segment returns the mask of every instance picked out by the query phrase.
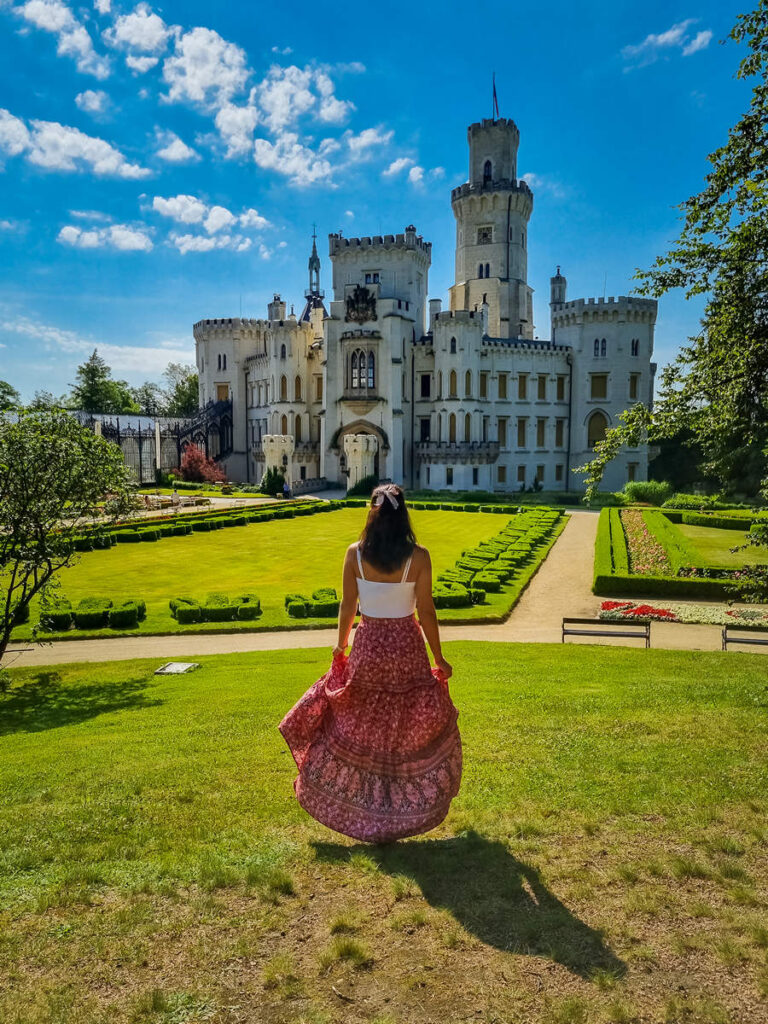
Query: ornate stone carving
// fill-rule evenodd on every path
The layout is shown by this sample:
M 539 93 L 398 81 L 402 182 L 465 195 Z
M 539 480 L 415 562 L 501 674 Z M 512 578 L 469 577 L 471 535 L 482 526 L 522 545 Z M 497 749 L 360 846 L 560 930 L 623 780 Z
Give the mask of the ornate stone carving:
M 376 318 L 376 298 L 365 286 L 357 285 L 352 294 L 346 298 L 346 312 L 345 321 L 363 324 Z

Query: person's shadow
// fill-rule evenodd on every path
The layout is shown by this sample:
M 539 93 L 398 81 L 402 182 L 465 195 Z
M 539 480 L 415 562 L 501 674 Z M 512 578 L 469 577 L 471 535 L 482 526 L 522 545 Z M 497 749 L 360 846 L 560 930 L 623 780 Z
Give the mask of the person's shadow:
M 319 842 L 313 844 L 318 860 L 345 862 L 355 853 L 364 852 L 378 863 L 380 869 L 392 875 L 403 875 L 414 879 L 430 906 L 449 912 L 468 932 L 490 946 L 509 952 L 547 957 L 583 977 L 588 977 L 598 968 L 622 977 L 627 967 L 607 946 L 601 934 L 577 918 L 544 884 L 536 868 L 514 857 L 503 843 L 470 831 L 449 839 L 405 841 L 390 845 L 372 846 L 363 844 L 352 846 Z

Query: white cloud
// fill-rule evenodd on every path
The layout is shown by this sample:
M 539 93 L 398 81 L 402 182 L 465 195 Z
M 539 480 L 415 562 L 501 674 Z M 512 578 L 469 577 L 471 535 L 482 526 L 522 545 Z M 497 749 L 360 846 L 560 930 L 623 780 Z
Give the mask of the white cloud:
M 158 142 L 161 146 L 156 155 L 161 159 L 170 163 L 186 163 L 200 159 L 199 154 L 174 133 L 170 132 L 158 132 Z
M 177 248 L 182 255 L 192 252 L 207 252 L 215 250 L 229 250 L 241 252 L 251 247 L 251 239 L 238 235 L 217 235 L 209 236 L 186 234 L 182 235 L 172 234 L 169 241 Z
M 94 0 L 94 6 L 98 13 L 105 14 L 110 13 L 111 9 L 111 0 Z
M 273 64 L 264 80 L 256 87 L 256 93 L 263 120 L 271 131 L 279 131 L 297 120 L 300 116 L 313 108 L 318 100 L 312 89 L 315 72 L 309 68 L 300 69 L 294 65 L 283 68 Z
M 350 219 L 354 219 L 355 213 L 351 210 L 346 210 L 345 212 L 345 216 Z
M 132 55 L 127 55 L 125 61 L 127 67 L 138 74 L 142 74 L 154 67 L 159 63 L 159 58 L 148 56 L 137 57 Z
M 281 48 L 276 45 L 271 47 L 271 52 L 281 55 L 285 56 L 290 55 L 294 50 L 289 46 Z
M 297 133 L 286 132 L 278 136 L 274 143 L 262 138 L 255 139 L 253 151 L 255 163 L 265 169 L 276 171 L 287 176 L 291 183 L 301 186 L 330 181 L 332 169 L 330 163 L 299 142 Z
M 421 166 L 416 165 L 410 168 L 408 175 L 408 179 L 411 184 L 415 185 L 419 185 L 423 184 L 424 170 Z
M 11 232 L 16 231 L 19 227 L 18 222 L 10 220 L 4 219 L 6 220 L 0 220 L 0 231 L 6 231 Z
M 207 205 L 195 196 L 181 194 L 171 198 L 154 197 L 152 206 L 154 210 L 181 223 L 188 224 L 202 223 L 207 211 Z
M 240 225 L 245 228 L 251 228 L 257 230 L 262 230 L 272 225 L 266 218 L 259 214 L 257 210 L 249 208 L 240 215 L 239 220 Z
M 204 222 L 205 230 L 210 234 L 215 234 L 221 230 L 230 227 L 234 222 L 236 218 L 227 208 L 219 205 L 214 205 L 208 212 Z
M 272 254 L 271 250 L 266 247 L 263 243 L 259 243 L 259 254 L 261 259 L 265 260 L 269 260 Z
M 165 49 L 170 32 L 162 18 L 155 14 L 147 3 L 142 2 L 138 4 L 133 13 L 119 16 L 112 27 L 102 33 L 104 40 L 113 48 L 138 52 L 144 54 L 159 54 Z
M 283 240 L 278 243 L 277 248 L 280 249 L 286 248 L 288 243 Z
M 6 110 L 0 109 L 0 149 L 12 155 L 24 154 L 29 163 L 51 170 L 69 171 L 88 170 L 100 176 L 112 176 L 128 179 L 138 179 L 148 176 L 151 172 L 137 164 L 130 163 L 120 151 L 102 139 L 88 135 L 75 128 L 55 122 L 32 120 L 28 129 L 22 120 L 12 115 Z
M 544 177 L 533 172 L 527 172 L 521 176 L 520 180 L 525 181 L 531 189 L 550 194 L 553 198 L 560 199 L 567 197 L 567 190 L 556 180 Z
M 245 52 L 238 46 L 225 40 L 215 31 L 200 26 L 180 35 L 175 44 L 174 53 L 165 59 L 163 66 L 163 78 L 169 87 L 168 100 L 172 102 L 189 102 L 213 108 L 221 107 L 244 88 L 248 75 Z
M 394 177 L 413 164 L 414 162 L 411 158 L 405 157 L 400 157 L 391 162 L 387 168 L 382 173 L 382 177 Z
M 85 230 L 73 225 L 68 225 L 62 228 L 57 237 L 58 242 L 78 248 L 113 248 L 124 251 L 151 251 L 153 247 L 152 240 L 145 230 L 134 228 L 124 224 L 117 224 L 102 228 Z
M 107 93 L 102 90 L 86 90 L 76 95 L 75 102 L 78 108 L 88 113 L 94 114 L 103 113 L 109 101 Z
M 707 47 L 712 38 L 713 34 L 711 30 L 702 30 L 682 49 L 683 56 L 689 56 Z
M 712 32 L 708 30 L 699 31 L 694 38 L 689 38 L 689 30 L 699 19 L 691 18 L 674 24 L 662 33 L 651 33 L 640 43 L 625 46 L 621 52 L 628 65 L 624 71 L 646 66 L 654 62 L 665 53 L 676 49 L 680 50 L 683 56 L 688 56 L 707 47 L 712 37 Z
M 249 154 L 253 143 L 253 135 L 255 127 L 259 119 L 259 112 L 250 100 L 247 105 L 240 105 L 226 104 L 219 109 L 216 115 L 215 124 L 221 136 L 227 147 L 226 157 Z
M 350 132 L 345 133 L 345 138 L 352 154 L 356 157 L 368 156 L 367 151 L 375 146 L 384 145 L 390 142 L 394 133 L 392 130 L 384 132 L 377 128 L 368 128 L 355 135 Z
M 112 219 L 107 215 L 102 212 L 93 210 L 73 210 L 75 209 L 69 211 L 69 216 L 79 219 L 87 220 L 106 221 Z
M 105 79 L 110 75 L 109 61 L 95 52 L 91 38 L 85 27 L 74 15 L 68 6 L 60 0 L 29 0 L 18 7 L 13 8 L 14 12 L 36 27 L 53 34 L 57 37 L 57 53 L 61 56 L 67 56 L 73 58 L 80 72 L 94 75 L 97 79 Z
M 321 98 L 318 112 L 318 116 L 321 121 L 329 123 L 343 123 L 355 108 L 350 101 L 339 100 L 334 94 L 334 85 L 329 76 L 323 72 L 316 72 L 315 81 Z

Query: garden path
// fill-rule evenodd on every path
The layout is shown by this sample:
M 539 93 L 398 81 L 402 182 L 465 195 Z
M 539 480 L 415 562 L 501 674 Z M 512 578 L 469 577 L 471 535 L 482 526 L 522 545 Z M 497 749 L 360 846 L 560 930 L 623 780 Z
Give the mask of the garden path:
M 596 616 L 601 602 L 591 591 L 594 546 L 598 514 L 583 509 L 569 512 L 568 523 L 506 622 L 498 625 L 443 626 L 440 633 L 444 641 L 465 640 L 541 643 L 560 643 L 561 619 L 566 616 Z M 303 647 L 332 647 L 337 636 L 334 629 L 252 633 L 200 634 L 118 638 L 89 641 L 71 641 L 23 647 L 16 645 L 8 649 L 4 665 L 27 666 L 149 658 L 182 660 L 196 656 Z M 668 649 L 720 650 L 720 626 L 659 623 L 652 624 L 652 647 Z M 636 646 L 636 641 L 601 639 L 601 643 Z

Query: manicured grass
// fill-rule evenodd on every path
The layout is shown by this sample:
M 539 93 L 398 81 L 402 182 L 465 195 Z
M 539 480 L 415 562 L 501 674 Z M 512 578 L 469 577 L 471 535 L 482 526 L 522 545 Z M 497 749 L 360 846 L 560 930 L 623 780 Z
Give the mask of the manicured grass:
M 748 532 L 679 524 L 675 527 L 690 541 L 701 554 L 705 564 L 725 568 L 737 568 L 747 565 L 768 563 L 768 550 L 764 547 L 748 547 L 741 551 L 734 552 L 730 549 L 746 544 Z
M 283 599 L 288 592 L 307 593 L 325 585 L 340 589 L 343 558 L 346 547 L 358 537 L 365 521 L 366 509 L 346 508 L 326 513 L 163 539 L 157 543 L 121 544 L 108 550 L 85 553 L 76 565 L 60 574 L 61 590 L 73 604 L 88 595 L 125 598 L 140 597 L 146 601 L 147 615 L 138 633 L 208 632 L 247 629 L 302 628 L 333 625 L 335 619 L 294 620 L 287 615 Z M 453 564 L 461 551 L 497 534 L 509 520 L 506 516 L 425 510 L 413 510 L 412 519 L 418 539 L 430 549 L 435 577 Z M 167 602 L 174 596 L 187 595 L 203 599 L 212 590 L 233 595 L 248 592 L 258 594 L 264 614 L 257 620 L 243 623 L 203 623 L 181 626 L 171 617 Z M 496 600 L 476 610 L 501 616 L 502 595 L 493 595 Z M 66 636 L 115 636 L 117 631 L 77 631 Z M 29 625 L 15 630 L 15 640 L 29 636 Z M 36 606 L 32 606 L 31 623 L 39 618 Z M 465 609 L 466 618 L 474 609 Z
M 447 821 L 431 835 L 386 847 L 368 847 L 337 836 L 310 820 L 292 798 L 294 765 L 275 727 L 286 710 L 327 667 L 328 651 L 306 650 L 200 658 L 202 668 L 190 676 L 154 677 L 155 660 L 12 671 L 13 688 L 0 702 L 0 1017 L 4 1024 L 114 1024 L 360 1022 L 500 1021 L 531 1024 L 637 1022 L 644 1024 L 758 1024 L 767 1020 L 768 783 L 768 694 L 760 655 L 465 643 L 446 645 L 465 752 L 464 782 Z

